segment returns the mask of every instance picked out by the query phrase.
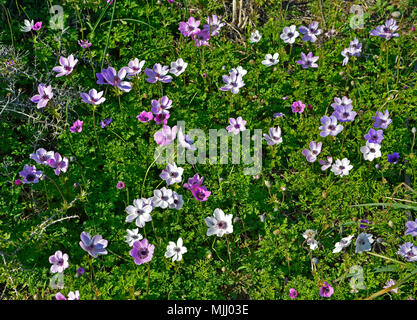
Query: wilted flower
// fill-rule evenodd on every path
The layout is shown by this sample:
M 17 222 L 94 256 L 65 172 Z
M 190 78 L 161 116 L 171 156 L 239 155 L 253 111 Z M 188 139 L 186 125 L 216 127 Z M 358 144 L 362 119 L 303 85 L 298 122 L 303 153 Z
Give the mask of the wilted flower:
M 250 37 L 249 40 L 250 43 L 255 43 L 259 42 L 262 36 L 259 32 L 258 30 L 254 30 L 256 31 L 252 32 Z
M 278 125 L 278 127 L 269 129 L 269 135 L 265 134 L 263 135 L 265 140 L 266 140 L 268 145 L 274 145 L 282 143 L 281 130 L 281 129 Z
M 284 27 L 282 34 L 281 33 L 280 37 L 285 43 L 290 43 L 290 44 L 294 43 L 299 34 L 297 30 L 295 25 L 291 25 L 290 27 Z
M 399 158 L 399 153 L 397 152 L 392 153 L 394 154 L 388 154 L 387 157 L 388 162 L 395 164 L 398 162 Z
M 349 61 L 350 57 L 354 56 L 355 54 L 355 52 L 353 48 L 349 47 L 342 50 L 341 55 L 344 57 L 342 65 L 345 66 Z
M 385 110 L 384 114 L 381 112 L 376 112 L 376 116 L 371 118 L 375 121 L 374 122 L 373 127 L 376 128 L 386 129 L 388 126 L 393 121 L 389 118 L 389 114 L 388 110 Z
M 275 65 L 279 62 L 278 56 L 279 58 L 279 53 L 274 53 L 273 55 L 269 54 L 267 54 L 266 53 L 265 58 L 261 63 L 267 67 Z
M 328 155 L 326 160 L 319 160 L 319 164 L 322 166 L 321 169 L 323 171 L 324 171 L 331 167 L 333 160 L 334 159 L 330 156 L 329 157 Z
M 386 20 L 385 25 L 381 25 L 376 27 L 376 29 L 371 30 L 370 35 L 377 36 L 384 38 L 388 40 L 392 38 L 393 37 L 399 37 L 399 34 L 394 32 L 399 28 L 397 27 L 395 19 L 388 19 L 390 20 Z
M 162 172 L 160 175 L 161 179 L 165 180 L 168 186 L 176 183 L 180 183 L 182 179 L 182 175 L 184 170 L 183 168 L 179 167 L 174 163 L 170 164 L 167 164 L 166 169 L 162 170 Z
M 236 118 L 229 118 L 229 121 L 230 125 L 226 127 L 226 128 L 229 133 L 233 133 L 235 135 L 239 134 L 241 131 L 245 131 L 246 129 L 245 124 L 246 126 L 247 121 L 243 120 L 240 116 L 235 119 Z
M 39 84 L 38 89 L 39 94 L 36 95 L 31 98 L 31 101 L 35 103 L 37 103 L 37 108 L 39 109 L 45 107 L 49 101 L 53 96 L 52 87 L 50 84 L 47 88 L 44 84 Z
M 396 285 L 397 284 L 394 280 L 390 279 L 390 280 L 386 282 L 384 287 L 385 289 Z M 398 293 L 398 286 L 397 288 L 390 290 L 390 291 L 394 293 Z
M 172 128 L 167 125 L 163 125 L 162 129 L 158 131 L 154 134 L 154 139 L 157 144 L 164 146 L 168 145 L 174 141 L 176 137 L 177 131 L 177 126 L 172 127 Z
M 166 251 L 165 256 L 167 258 L 171 258 L 172 256 L 172 262 L 178 261 L 182 260 L 182 255 L 187 252 L 187 248 L 183 245 L 183 241 L 181 237 L 177 239 L 177 243 L 170 241 Z
M 356 240 L 356 247 L 355 252 L 358 253 L 362 253 L 366 251 L 370 251 L 371 249 L 371 244 L 374 242 L 372 234 L 362 233 L 360 234 L 359 234 Z
M 143 236 L 137 232 L 139 232 L 139 229 L 137 228 L 132 230 L 128 229 L 126 230 L 127 232 L 127 236 L 125 236 L 126 242 L 130 245 L 128 246 L 133 246 L 134 242 L 139 241 L 143 239 Z
M 42 177 L 43 173 L 42 171 L 37 171 L 35 166 L 25 165 L 23 169 L 19 174 L 23 179 L 22 182 L 25 183 L 38 183 L 40 178 Z
M 79 120 L 76 120 L 70 128 L 69 128 L 71 132 L 75 133 L 78 132 L 76 133 L 82 132 L 83 121 L 82 121 L 78 119 Z
M 151 244 L 149 244 L 147 239 L 142 239 L 144 240 L 134 242 L 133 244 L 133 248 L 129 253 L 134 259 L 135 264 L 140 265 L 147 262 L 151 261 L 153 256 L 155 246 Z
M 150 83 L 155 83 L 158 81 L 165 83 L 169 83 L 173 80 L 172 76 L 168 75 L 167 75 L 169 71 L 169 67 L 167 66 L 162 66 L 161 64 L 157 63 L 153 65 L 153 69 L 146 68 L 144 72 L 147 77 L 149 77 L 145 80 Z
M 360 150 L 363 154 L 365 160 L 373 161 L 376 158 L 381 157 L 381 150 L 380 152 L 381 145 L 379 144 L 373 143 L 369 143 L 369 141 L 367 141 L 365 146 L 361 147 Z
M 55 254 L 49 257 L 49 261 L 52 265 L 50 269 L 51 274 L 52 273 L 62 273 L 69 265 L 68 261 L 69 257 L 68 254 L 64 254 L 60 251 L 59 250 L 55 252 Z
M 188 63 L 184 62 L 182 58 L 179 58 L 179 59 L 173 62 L 171 62 L 171 70 L 170 68 L 169 72 L 175 75 L 176 76 L 178 76 L 183 73 L 186 69 L 188 65 Z
M 84 48 L 84 49 L 89 47 L 93 44 L 91 43 L 87 40 L 78 40 L 78 44 L 83 48 Z
M 344 176 L 349 174 L 349 172 L 353 167 L 354 166 L 350 165 L 350 160 L 346 159 L 348 158 L 343 158 L 342 160 L 338 159 L 337 158 L 335 162 L 332 166 L 331 171 L 336 175 L 340 175 L 340 177 Z
M 417 248 L 413 243 L 407 242 L 406 243 L 400 246 L 398 253 L 400 255 L 408 261 L 411 262 L 417 261 Z
M 21 31 L 24 32 L 30 32 L 33 28 L 34 24 L 34 20 L 28 21 L 30 20 L 25 19 L 24 21 L 24 25 L 21 27 Z
M 320 135 L 321 137 L 325 137 L 329 135 L 334 136 L 335 136 L 342 131 L 344 127 L 342 125 L 338 124 L 337 123 L 337 118 L 333 115 L 329 117 L 327 116 L 322 116 L 320 120 L 323 125 L 318 128 L 321 130 Z
M 106 84 L 111 85 L 118 88 L 122 91 L 124 92 L 128 92 L 132 89 L 132 85 L 129 81 L 123 81 L 127 74 L 126 68 L 121 68 L 118 73 L 113 67 L 110 67 L 106 69 L 103 69 L 101 73 L 97 73 L 96 76 L 98 80 L 97 79 L 97 84 Z
M 80 236 L 81 240 L 79 243 L 82 249 L 89 253 L 89 254 L 95 258 L 99 255 L 104 255 L 108 253 L 106 249 L 108 242 L 107 240 L 103 239 L 101 235 L 95 235 L 92 239 L 90 235 L 90 234 L 84 231 L 83 231 Z
M 91 89 L 88 94 L 86 93 L 80 93 L 80 95 L 83 101 L 84 102 L 88 104 L 97 105 L 101 104 L 106 100 L 103 96 L 104 91 L 99 92 L 98 93 L 96 89 Z
M 318 248 L 318 241 L 314 239 L 317 234 L 317 231 L 311 229 L 307 229 L 303 234 L 303 236 L 306 240 L 307 246 L 308 244 L 311 250 L 314 250 Z
M 334 291 L 333 287 L 328 283 L 326 282 L 324 282 L 322 287 L 320 289 L 320 296 L 323 297 L 331 297 L 333 295 Z
M 205 222 L 206 224 L 209 228 L 207 231 L 207 236 L 216 235 L 221 238 L 224 234 L 229 234 L 233 232 L 233 228 L 232 221 L 233 215 L 231 214 L 225 215 L 225 214 L 221 209 L 217 208 L 216 208 L 213 213 L 213 217 L 209 217 L 205 218 Z
M 36 161 L 38 164 L 45 165 L 49 159 L 53 157 L 54 153 L 54 151 L 47 151 L 43 148 L 38 148 L 35 153 L 30 154 L 30 158 Z
M 369 221 L 364 219 L 361 219 L 360 222 L 360 228 L 362 229 L 366 229 L 368 227 Z
M 20 179 L 16 179 L 14 182 L 14 184 L 19 186 L 20 184 L 21 186 L 22 182 Z
M 48 160 L 48 165 L 52 168 L 54 169 L 54 173 L 59 176 L 61 171 L 65 173 L 67 170 L 69 165 L 69 161 L 67 157 L 62 158 L 62 156 L 57 152 L 55 152 L 53 157 Z
M 230 90 L 233 94 L 237 94 L 238 93 L 240 88 L 242 88 L 245 84 L 242 79 L 242 75 L 234 72 L 231 72 L 229 76 L 227 75 L 223 75 L 222 78 L 226 85 L 220 88 L 221 91 L 226 91 Z
M 191 36 L 198 33 L 200 30 L 199 25 L 200 27 L 200 20 L 196 20 L 194 17 L 190 17 L 188 20 L 188 22 L 182 22 L 182 20 L 179 24 L 179 28 L 178 30 L 186 37 Z
M 383 134 L 383 130 L 376 130 L 372 128 L 371 128 L 367 134 L 364 137 L 369 143 L 380 144 L 384 138 Z
M 313 56 L 312 52 L 309 52 L 306 56 L 302 51 L 301 53 L 301 60 L 296 61 L 297 64 L 302 65 L 303 69 L 306 69 L 310 67 L 313 68 L 317 68 L 318 66 L 319 65 L 315 62 L 319 59 L 319 56 Z
M 150 222 L 152 219 L 150 212 L 152 212 L 153 208 L 152 204 L 151 203 L 152 199 L 140 198 L 142 199 L 137 199 L 133 200 L 133 205 L 134 206 L 130 205 L 124 210 L 126 211 L 128 215 L 126 218 L 126 222 L 127 222 L 131 223 L 134 219 L 137 227 L 143 228 L 145 226 L 146 222 Z
M 106 119 L 105 119 L 102 121 L 100 123 L 101 128 L 104 128 L 109 125 L 112 121 L 112 119 L 110 118 Z
M 318 28 L 319 23 L 317 22 L 313 22 L 309 24 L 308 28 L 304 26 L 299 27 L 299 30 L 301 34 L 303 34 L 302 42 L 303 41 L 304 42 L 308 41 L 315 42 L 317 39 L 317 35 L 320 35 L 322 32 L 322 30 Z
M 335 248 L 333 249 L 333 253 L 337 253 L 341 251 L 344 248 L 350 245 L 351 241 L 354 236 L 355 235 L 350 235 L 350 236 L 343 238 L 338 242 L 335 244 Z
M 57 77 L 66 76 L 64 75 L 69 75 L 73 70 L 78 61 L 78 59 L 74 59 L 74 57 L 72 54 L 68 56 L 68 58 L 61 56 L 59 60 L 60 66 L 56 66 L 52 69 L 53 71 L 59 73 L 55 76 Z
M 317 156 L 321 153 L 322 143 L 323 142 L 320 142 L 316 143 L 315 141 L 311 141 L 309 144 L 310 151 L 309 149 L 304 149 L 302 152 L 302 153 L 306 158 L 308 162 L 314 162 L 317 160 Z

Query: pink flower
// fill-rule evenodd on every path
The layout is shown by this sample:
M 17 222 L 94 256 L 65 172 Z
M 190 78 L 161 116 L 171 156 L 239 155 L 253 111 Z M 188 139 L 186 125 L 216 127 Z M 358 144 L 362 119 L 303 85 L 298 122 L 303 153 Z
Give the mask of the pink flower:
M 14 182 L 15 185 L 21 185 L 22 183 L 20 179 L 16 179 Z
M 206 186 L 195 185 L 191 187 L 191 191 L 194 197 L 199 201 L 207 201 L 209 197 L 211 194 L 211 192 L 207 190 Z
M 298 293 L 296 289 L 292 288 L 290 288 L 289 292 L 289 296 L 291 299 L 295 299 L 298 295 Z
M 324 282 L 322 287 L 320 289 L 320 296 L 323 297 L 331 297 L 333 295 L 334 291 L 333 287 L 331 285 L 326 282 Z
M 53 97 L 52 87 L 50 84 L 48 87 L 41 83 L 40 85 L 39 83 L 38 90 L 39 94 L 36 95 L 31 98 L 31 102 L 37 103 L 37 107 L 38 109 L 43 108 L 48 104 L 49 100 Z
M 60 77 L 62 76 L 69 75 L 73 70 L 78 61 L 78 59 L 74 59 L 74 57 L 71 53 L 67 58 L 61 56 L 59 60 L 60 66 L 55 66 L 52 70 L 57 73 L 56 77 Z
M 60 251 L 59 250 L 55 252 L 55 254 L 49 257 L 49 261 L 52 265 L 50 269 L 51 273 L 62 273 L 69 265 L 68 261 L 69 257 L 68 254 L 64 254 Z
M 300 100 L 295 102 L 294 102 L 291 107 L 292 108 L 292 112 L 295 113 L 303 113 L 305 107 L 305 103 L 304 105 Z
M 236 135 L 240 133 L 240 131 L 245 131 L 246 129 L 245 124 L 246 126 L 247 121 L 243 120 L 241 116 L 240 116 L 235 119 L 236 118 L 229 118 L 229 121 L 230 125 L 226 127 L 229 133 L 232 133 Z
M 154 139 L 156 143 L 163 146 L 167 146 L 175 140 L 177 132 L 177 126 L 172 127 L 172 128 L 167 125 L 163 125 L 162 129 L 158 131 L 154 134 Z
M 121 189 L 125 188 L 125 183 L 121 181 L 119 181 L 116 186 L 117 188 L 117 189 L 121 190 Z
M 32 30 L 38 31 L 39 30 L 42 28 L 42 22 L 36 22 L 32 28 Z
M 82 131 L 82 129 L 83 121 L 80 120 L 76 120 L 70 128 L 70 131 L 74 133 L 76 132 L 78 133 Z
M 138 120 L 145 123 L 151 121 L 154 117 L 152 113 L 153 112 L 150 112 L 142 111 L 137 117 Z

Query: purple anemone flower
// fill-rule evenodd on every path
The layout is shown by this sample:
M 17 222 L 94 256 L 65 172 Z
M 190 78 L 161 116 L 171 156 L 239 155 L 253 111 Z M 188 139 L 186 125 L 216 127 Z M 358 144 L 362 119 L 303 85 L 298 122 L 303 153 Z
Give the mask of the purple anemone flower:
M 82 121 L 78 119 L 79 120 L 76 120 L 70 128 L 69 128 L 71 132 L 75 133 L 78 132 L 76 133 L 82 132 L 83 121 Z
M 372 128 L 369 131 L 364 137 L 369 143 L 381 144 L 381 143 L 384 138 L 383 134 L 383 130 L 376 130 Z
M 323 131 L 320 132 L 320 136 L 325 137 L 329 135 L 334 136 L 335 136 L 342 131 L 344 127 L 342 125 L 338 124 L 337 123 L 337 118 L 333 115 L 329 117 L 327 116 L 323 116 L 320 120 L 323 125 L 318 128 Z
M 93 44 L 91 43 L 87 40 L 78 40 L 78 44 L 83 48 L 84 48 L 84 49 L 89 47 Z
M 175 140 L 177 132 L 177 126 L 173 126 L 172 128 L 167 125 L 163 125 L 162 129 L 161 129 L 154 134 L 154 139 L 156 143 L 163 146 L 167 146 Z
M 240 133 L 240 131 L 245 131 L 246 129 L 245 124 L 246 126 L 247 121 L 243 120 L 240 116 L 235 119 L 236 118 L 229 118 L 229 121 L 230 125 L 226 127 L 229 133 L 232 133 L 236 135 Z
M 117 71 L 112 67 L 110 67 L 106 69 L 103 69 L 101 73 L 97 73 L 96 75 L 98 80 L 97 79 L 97 84 L 106 84 L 111 85 L 120 89 L 120 90 L 124 92 L 128 92 L 132 89 L 132 85 L 129 81 L 123 81 L 127 74 L 127 72 L 125 68 L 120 69 L 119 72 L 115 72 Z
M 191 191 L 194 197 L 199 201 L 207 201 L 209 197 L 211 194 L 211 192 L 207 190 L 206 186 L 194 185 L 191 189 Z
M 137 117 L 138 120 L 142 122 L 146 123 L 152 120 L 153 119 L 153 115 L 152 112 L 150 112 L 142 111 Z
M 80 236 L 81 240 L 79 244 L 83 250 L 89 253 L 92 257 L 97 258 L 98 255 L 104 255 L 108 253 L 106 249 L 108 242 L 107 240 L 103 239 L 101 235 L 95 235 L 92 239 L 90 235 L 90 234 L 84 231 L 83 231 Z
M 43 173 L 42 171 L 37 171 L 35 166 L 25 165 L 23 169 L 19 174 L 23 179 L 22 182 L 25 183 L 38 183 L 40 178 L 42 177 Z
M 292 288 L 290 288 L 289 291 L 289 296 L 291 299 L 295 299 L 298 295 L 298 293 L 296 289 Z
M 172 106 L 172 100 L 171 100 L 166 96 L 164 96 L 157 100 L 152 100 L 151 104 L 153 106 L 151 110 L 153 114 L 157 115 L 158 114 L 166 112 L 166 110 L 170 109 Z
M 74 59 L 74 57 L 72 54 L 68 56 L 68 58 L 61 56 L 59 60 L 60 66 L 56 66 L 52 69 L 53 71 L 59 73 L 55 76 L 57 77 L 66 76 L 64 75 L 69 75 L 73 70 L 78 61 L 78 59 Z
M 392 153 L 394 154 L 388 154 L 387 157 L 388 162 L 395 164 L 399 161 L 399 153 L 397 152 Z
M 306 69 L 310 67 L 313 68 L 318 68 L 318 64 L 316 63 L 319 58 L 319 56 L 313 56 L 312 52 L 309 52 L 307 55 L 302 52 L 301 53 L 301 60 L 296 61 L 297 64 L 301 65 L 303 69 Z
M 62 273 L 69 265 L 68 261 L 69 257 L 68 254 L 63 254 L 60 250 L 56 251 L 54 255 L 49 256 L 49 261 L 52 265 L 50 269 L 51 273 Z
M 132 251 L 131 249 L 129 253 L 134 259 L 135 264 L 140 265 L 144 263 L 149 262 L 151 261 L 154 253 L 154 245 L 150 244 L 147 239 L 143 239 L 143 240 L 138 241 L 134 241 Z
M 380 111 L 376 112 L 376 116 L 371 118 L 375 121 L 374 122 L 373 127 L 376 128 L 386 129 L 388 126 L 388 125 L 392 123 L 392 121 L 389 117 L 389 113 L 388 110 L 385 110 L 384 114 L 381 112 Z
M 67 157 L 62 158 L 62 157 L 57 151 L 52 158 L 48 160 L 48 165 L 52 168 L 53 168 L 56 175 L 60 175 L 61 170 L 64 174 L 67 170 L 69 165 L 69 161 Z
M 195 42 L 196 47 L 205 46 L 209 44 L 210 34 L 209 30 L 205 29 L 204 30 L 200 30 L 198 33 L 193 35 L 192 37 Z
M 303 41 L 304 42 L 308 41 L 315 42 L 317 39 L 317 35 L 319 35 L 323 32 L 322 31 L 321 29 L 318 29 L 319 23 L 317 22 L 311 22 L 308 27 L 303 26 L 299 27 L 299 30 L 301 34 L 303 34 L 302 42 Z
M 125 188 L 125 183 L 121 181 L 118 181 L 117 185 L 116 186 L 117 189 L 120 190 L 124 188 Z
M 188 183 L 186 183 L 182 186 L 185 188 L 191 191 L 194 186 L 201 186 L 203 182 L 204 178 L 199 176 L 198 174 L 195 174 L 193 177 L 188 179 Z
M 360 228 L 362 229 L 366 229 L 368 227 L 369 221 L 364 219 L 360 220 Z
M 31 102 L 37 103 L 37 107 L 38 109 L 43 108 L 48 104 L 49 100 L 53 98 L 52 86 L 50 85 L 46 87 L 43 83 L 39 84 L 38 89 L 39 94 L 36 95 L 31 98 Z
M 53 157 L 54 153 L 54 151 L 47 151 L 43 148 L 38 148 L 35 153 L 30 154 L 30 158 L 36 161 L 38 164 L 45 165 L 49 159 Z
M 394 32 L 399 28 L 397 27 L 395 19 L 388 19 L 390 20 L 386 20 L 385 25 L 381 25 L 370 31 L 370 35 L 374 36 L 378 36 L 382 38 L 384 38 L 388 40 L 392 38 L 393 37 L 399 37 L 399 34 Z
M 98 93 L 96 89 L 92 89 L 87 93 L 80 93 L 80 95 L 83 101 L 84 102 L 88 104 L 97 105 L 101 104 L 106 100 L 103 96 L 104 91 L 99 92 Z
M 417 248 L 414 244 L 410 242 L 406 242 L 406 243 L 400 246 L 398 253 L 400 255 L 408 261 L 411 262 L 417 261 Z
M 145 80 L 149 83 L 155 83 L 158 81 L 165 83 L 169 83 L 173 80 L 172 76 L 168 75 L 167 75 L 169 71 L 169 67 L 167 66 L 162 66 L 162 65 L 158 63 L 153 66 L 153 69 L 147 68 L 146 68 L 144 72 L 147 77 L 149 77 Z
M 291 106 L 293 114 L 294 113 L 301 113 L 299 114 L 303 113 L 303 112 L 305 108 L 305 104 L 301 103 L 303 102 L 299 100 L 299 101 L 294 102 Z
M 324 171 L 331 167 L 333 162 L 333 158 L 331 156 L 327 156 L 326 160 L 319 160 L 319 164 L 322 166 L 321 169 L 323 171 Z
M 324 282 L 322 287 L 320 289 L 320 296 L 325 297 L 331 297 L 333 295 L 334 291 L 333 287 L 329 284 L 326 282 Z
M 238 93 L 240 88 L 242 88 L 245 84 L 242 79 L 242 75 L 234 72 L 231 72 L 229 76 L 227 75 L 223 75 L 222 78 L 226 85 L 220 88 L 221 91 L 228 91 L 230 90 L 233 94 L 237 94 Z
M 163 124 L 164 125 L 168 124 L 167 123 L 167 121 L 170 117 L 170 114 L 167 110 L 166 112 L 158 114 L 154 117 L 154 121 L 159 125 Z
M 209 31 L 211 36 L 216 36 L 219 32 L 221 28 L 226 24 L 222 22 L 221 23 L 221 18 L 220 18 L 216 15 L 213 14 L 211 18 L 209 16 L 207 19 L 207 23 L 209 24 L 204 25 L 203 28 L 204 29 Z
M 406 224 L 407 229 L 405 233 L 405 235 L 410 235 L 414 237 L 417 236 L 417 218 L 416 221 L 407 221 Z
M 196 20 L 194 17 L 190 17 L 188 20 L 188 22 L 182 22 L 182 20 L 179 24 L 179 28 L 178 30 L 186 37 L 191 36 L 198 33 L 200 30 L 199 25 L 200 27 L 200 20 Z
M 130 79 L 136 76 L 141 72 L 143 67 L 145 63 L 145 60 L 143 60 L 139 62 L 139 58 L 135 58 L 128 63 L 128 67 L 125 67 L 125 68 L 127 72 L 127 78 Z
M 101 128 L 104 128 L 109 125 L 112 121 L 112 119 L 110 118 L 106 118 L 108 119 L 105 119 L 102 121 L 100 123 Z
M 336 117 L 339 122 L 350 122 L 354 120 L 357 114 L 354 110 L 353 112 L 353 108 L 351 105 L 347 105 L 345 106 L 337 106 L 332 114 L 332 115 Z
M 304 149 L 302 152 L 302 153 L 306 158 L 308 162 L 314 162 L 317 160 L 317 156 L 321 153 L 322 143 L 323 142 L 320 142 L 316 143 L 315 141 L 311 141 L 309 144 L 310 151 L 309 149 Z

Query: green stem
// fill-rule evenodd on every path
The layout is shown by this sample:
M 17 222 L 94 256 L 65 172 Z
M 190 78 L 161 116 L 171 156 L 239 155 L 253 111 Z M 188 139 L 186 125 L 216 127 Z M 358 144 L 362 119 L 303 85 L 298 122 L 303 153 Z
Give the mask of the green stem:
M 108 47 L 110 36 L 110 34 L 113 22 L 116 5 L 116 1 L 118 0 L 114 0 L 113 7 L 113 9 L 110 23 L 107 36 L 106 45 L 103 52 L 103 55 L 101 63 L 101 69 L 103 69 L 104 61 L 105 57 Z
M 146 296 L 147 301 L 148 299 L 149 288 L 150 278 L 150 270 L 151 262 L 149 262 L 148 267 L 148 277 L 147 281 Z

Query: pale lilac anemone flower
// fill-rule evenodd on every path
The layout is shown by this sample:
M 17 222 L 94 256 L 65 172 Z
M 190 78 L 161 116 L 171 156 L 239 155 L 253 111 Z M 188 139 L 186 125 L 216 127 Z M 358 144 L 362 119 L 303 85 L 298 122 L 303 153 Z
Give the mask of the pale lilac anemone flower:
M 64 174 L 67 170 L 69 165 L 69 161 L 67 157 L 62 158 L 62 156 L 57 152 L 55 152 L 54 156 L 50 159 L 48 161 L 48 165 L 52 168 L 53 168 L 56 175 L 60 175 L 61 170 Z
M 144 72 L 147 77 L 149 77 L 145 80 L 149 83 L 155 83 L 158 81 L 165 83 L 169 83 L 173 80 L 172 76 L 168 75 L 167 75 L 169 71 L 169 67 L 167 66 L 162 66 L 162 65 L 158 63 L 153 66 L 153 69 L 147 68 L 146 68 Z
M 97 105 L 101 104 L 106 100 L 103 96 L 104 91 L 99 92 L 98 93 L 96 89 L 92 89 L 87 93 L 80 93 L 80 95 L 83 101 L 84 102 L 88 104 Z
M 231 72 L 229 76 L 227 75 L 223 75 L 222 78 L 226 85 L 220 88 L 221 91 L 228 91 L 230 90 L 233 94 L 237 94 L 238 93 L 240 88 L 242 88 L 245 84 L 242 79 L 242 75 L 234 72 Z
M 329 117 L 327 116 L 323 116 L 320 120 L 323 125 L 318 128 L 323 131 L 320 132 L 320 136 L 325 137 L 329 135 L 334 136 L 335 136 L 342 131 L 344 127 L 342 125 L 338 124 L 337 123 L 337 118 L 333 115 Z
M 322 32 L 322 30 L 318 28 L 319 23 L 317 22 L 311 22 L 308 27 L 303 26 L 299 27 L 299 30 L 303 35 L 302 41 L 304 42 L 309 41 L 314 42 L 317 40 L 317 36 L 321 34 Z
M 43 108 L 48 104 L 49 100 L 53 98 L 52 86 L 50 85 L 46 87 L 43 83 L 39 84 L 38 89 L 39 94 L 36 95 L 31 98 L 31 102 L 37 103 L 37 107 L 38 109 Z
M 38 148 L 35 153 L 30 154 L 30 158 L 36 161 L 38 164 L 45 165 L 49 159 L 53 157 L 54 153 L 54 151 L 47 151 L 43 148 Z
M 128 67 L 124 67 L 127 72 L 127 74 L 126 78 L 129 79 L 130 79 L 136 76 L 141 72 L 143 67 L 145 63 L 145 60 L 143 60 L 139 62 L 139 58 L 135 58 L 128 63 Z
M 115 72 L 117 71 L 112 67 L 110 67 L 106 69 L 103 69 L 101 73 L 97 73 L 96 75 L 98 80 L 96 84 L 108 84 L 118 88 L 122 91 L 124 92 L 128 92 L 132 89 L 132 85 L 129 81 L 123 81 L 127 74 L 127 72 L 125 68 L 120 69 L 119 72 Z
M 316 63 L 319 58 L 319 56 L 313 56 L 312 52 L 309 52 L 307 55 L 302 52 L 301 53 L 301 60 L 296 61 L 297 64 L 301 65 L 303 69 L 306 69 L 310 67 L 313 68 L 318 68 L 318 64 Z
M 186 37 L 191 36 L 197 34 L 200 30 L 199 25 L 200 27 L 200 20 L 196 20 L 194 17 L 190 17 L 187 22 L 181 22 L 180 21 L 178 30 Z
M 68 254 L 63 254 L 60 250 L 56 251 L 54 255 L 49 256 L 49 261 L 52 265 L 50 269 L 51 273 L 62 273 L 69 265 L 68 261 L 69 257 Z
M 176 137 L 177 131 L 177 126 L 172 127 L 172 128 L 167 125 L 163 125 L 162 129 L 158 131 L 154 134 L 154 139 L 157 144 L 164 146 L 168 145 L 174 141 Z
M 316 143 L 315 141 L 311 141 L 309 144 L 310 151 L 309 149 L 304 149 L 302 152 L 302 153 L 306 158 L 308 162 L 314 162 L 317 160 L 317 156 L 321 153 L 322 143 L 323 142 L 320 142 Z
M 107 240 L 103 239 L 101 235 L 95 235 L 92 239 L 90 235 L 90 234 L 84 231 L 83 231 L 80 236 L 81 240 L 79 244 L 83 250 L 84 250 L 89 253 L 92 257 L 97 258 L 98 255 L 104 255 L 108 253 L 106 249 L 108 242 Z
M 241 116 L 240 116 L 235 119 L 236 118 L 229 118 L 229 121 L 230 125 L 226 127 L 229 133 L 232 133 L 236 135 L 240 133 L 238 132 L 245 131 L 246 129 L 245 124 L 246 126 L 247 121 L 243 120 Z
M 72 54 L 68 56 L 68 58 L 61 56 L 59 60 L 60 66 L 56 66 L 52 69 L 53 71 L 59 73 L 55 76 L 57 77 L 66 76 L 64 75 L 69 75 L 73 70 L 78 61 L 78 59 L 74 59 L 74 57 Z

